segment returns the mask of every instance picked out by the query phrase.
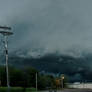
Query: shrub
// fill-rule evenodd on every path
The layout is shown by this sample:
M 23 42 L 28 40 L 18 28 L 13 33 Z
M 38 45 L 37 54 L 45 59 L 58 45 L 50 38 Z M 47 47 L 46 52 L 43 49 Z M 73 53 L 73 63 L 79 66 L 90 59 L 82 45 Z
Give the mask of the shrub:
M 9 92 L 23 92 L 23 88 L 19 87 L 11 87 L 9 90 Z M 8 88 L 6 87 L 0 87 L 0 92 L 8 92 Z
M 34 88 L 26 88 L 26 92 L 32 92 L 37 90 Z

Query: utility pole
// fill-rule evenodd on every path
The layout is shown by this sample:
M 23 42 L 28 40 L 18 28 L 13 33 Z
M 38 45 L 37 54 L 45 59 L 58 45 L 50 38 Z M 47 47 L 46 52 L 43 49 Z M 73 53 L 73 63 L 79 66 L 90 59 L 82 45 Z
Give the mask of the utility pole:
M 61 76 L 62 88 L 63 90 L 64 86 L 64 80 L 65 78 L 63 73 Z
M 36 71 L 36 92 L 37 92 L 38 88 L 38 79 L 37 75 L 38 75 Z
M 1 32 L 0 30 L 0 34 L 2 34 L 4 38 L 4 42 L 5 52 L 6 64 L 6 72 L 7 84 L 8 90 L 10 86 L 9 79 L 9 74 L 8 61 L 8 36 L 12 35 L 14 33 L 10 31 L 12 29 L 10 27 L 2 26 L 0 26 Z
M 8 45 L 7 36 L 5 36 L 4 45 L 5 43 L 5 51 L 6 63 L 6 72 L 7 82 L 7 86 L 9 89 L 10 85 L 9 80 L 9 75 L 8 62 Z

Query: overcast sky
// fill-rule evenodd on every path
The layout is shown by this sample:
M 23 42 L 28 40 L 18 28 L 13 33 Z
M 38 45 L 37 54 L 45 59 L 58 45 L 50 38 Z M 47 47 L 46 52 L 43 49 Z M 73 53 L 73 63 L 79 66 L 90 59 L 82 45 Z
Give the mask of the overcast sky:
M 10 44 L 9 46 L 13 49 L 11 50 L 16 50 L 20 48 L 27 49 L 25 48 L 29 49 L 29 53 L 31 50 L 32 49 L 43 49 L 46 53 L 50 53 L 58 51 L 61 53 L 68 53 L 72 54 L 79 55 L 84 52 L 92 52 L 92 0 L 0 0 L 0 25 L 4 25 L 11 26 L 13 31 L 14 31 L 14 35 L 11 38 Z

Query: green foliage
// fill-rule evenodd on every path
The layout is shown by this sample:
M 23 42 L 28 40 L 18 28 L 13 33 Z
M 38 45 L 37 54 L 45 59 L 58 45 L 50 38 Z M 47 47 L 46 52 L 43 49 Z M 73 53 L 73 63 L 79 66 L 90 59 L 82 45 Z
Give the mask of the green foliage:
M 24 88 L 20 87 L 11 87 L 9 90 L 9 92 L 34 92 L 35 90 L 35 88 L 26 88 L 24 91 Z M 0 92 L 8 92 L 8 88 L 6 87 L 0 87 Z
M 53 87 L 54 79 L 54 77 L 50 75 L 42 75 L 34 68 L 30 67 L 23 70 L 14 68 L 13 67 L 9 67 L 9 74 L 10 86 L 13 87 L 23 87 L 23 89 L 24 91 L 27 87 L 28 89 L 26 90 L 30 90 L 32 89 L 33 91 L 32 87 L 35 88 L 36 86 L 36 74 L 37 72 L 38 85 L 38 89 L 46 89 L 48 87 Z M 1 80 L 0 86 L 6 86 L 6 71 L 5 67 L 0 67 L 0 82 Z M 8 88 L 1 88 L 0 90 L 5 90 Z M 31 86 L 31 89 L 30 88 Z M 11 89 L 12 91 L 12 88 Z
M 37 90 L 34 88 L 26 88 L 26 92 L 32 92 Z
M 14 88 L 10 88 L 9 91 L 10 92 L 23 92 L 23 88 L 19 87 L 12 87 Z M 0 92 L 7 92 L 8 90 L 8 88 L 6 87 L 0 87 Z
M 49 75 L 39 75 L 38 86 L 39 89 L 44 89 L 49 88 L 47 87 L 53 88 L 54 80 L 53 76 Z
M 17 69 L 10 67 L 9 69 L 9 73 L 10 77 L 9 75 L 10 81 L 10 85 L 13 86 L 23 86 L 24 82 L 24 77 L 23 79 L 24 73 L 23 74 L 22 70 Z
M 0 67 L 0 85 L 5 86 L 6 86 L 6 71 L 5 67 Z
M 36 73 L 37 73 L 39 72 L 35 69 L 31 67 L 29 69 L 28 67 L 25 71 L 25 77 L 26 83 L 27 85 L 25 86 L 30 87 L 35 87 L 36 79 Z
M 67 88 L 67 84 L 65 84 L 69 82 L 68 79 L 68 78 L 65 74 L 64 78 L 65 76 L 64 81 L 64 88 Z

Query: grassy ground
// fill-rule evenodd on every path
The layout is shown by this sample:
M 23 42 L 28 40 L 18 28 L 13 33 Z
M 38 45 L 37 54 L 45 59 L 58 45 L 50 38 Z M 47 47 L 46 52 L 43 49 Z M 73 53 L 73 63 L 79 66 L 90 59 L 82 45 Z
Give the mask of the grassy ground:
M 12 87 L 9 89 L 6 87 L 0 87 L 0 92 L 31 92 L 35 92 L 35 88 L 25 88 L 27 89 L 20 87 Z M 8 90 L 9 90 L 10 91 L 8 91 Z

